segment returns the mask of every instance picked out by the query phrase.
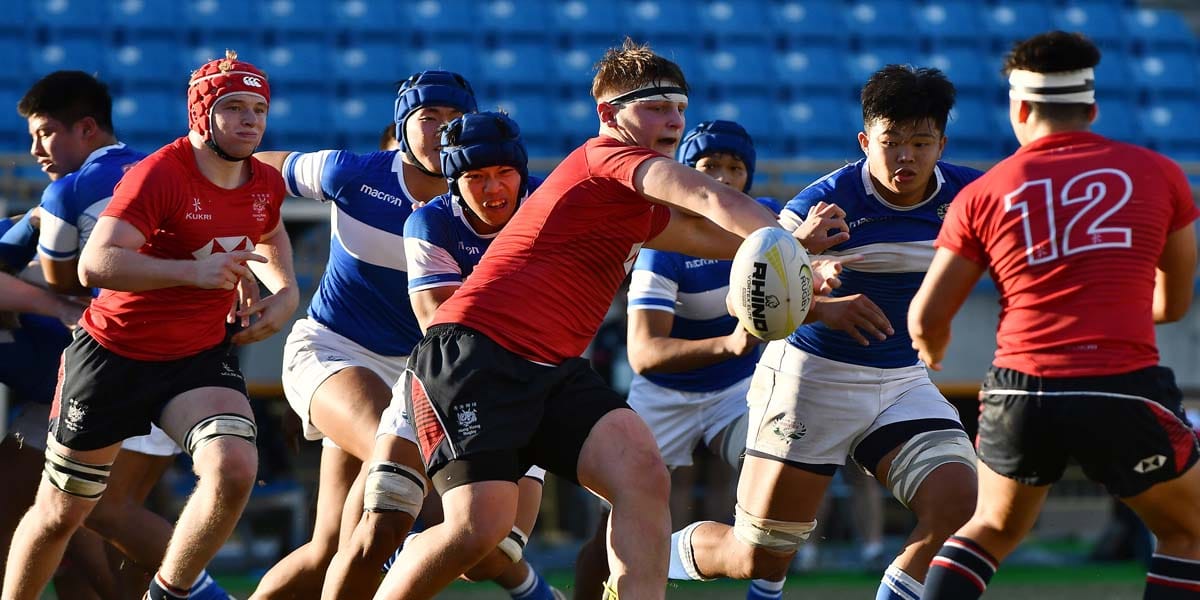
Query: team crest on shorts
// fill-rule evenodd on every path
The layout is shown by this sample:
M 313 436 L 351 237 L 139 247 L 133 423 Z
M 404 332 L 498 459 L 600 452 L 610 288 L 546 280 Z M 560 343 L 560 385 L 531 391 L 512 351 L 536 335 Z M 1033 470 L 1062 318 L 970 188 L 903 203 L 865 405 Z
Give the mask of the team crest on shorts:
M 477 416 L 476 403 L 473 402 L 464 404 L 455 407 L 459 435 L 464 437 L 478 434 L 480 427 Z
M 807 433 L 807 428 L 803 423 L 781 412 L 770 420 L 770 431 L 782 441 L 789 443 L 803 438 Z
M 237 370 L 232 368 L 228 363 L 223 362 L 221 363 L 222 369 L 221 375 L 227 377 L 231 377 L 239 379 L 243 379 L 243 375 Z
M 63 421 L 63 426 L 73 432 L 79 433 L 81 427 L 81 422 L 86 413 L 87 409 L 79 404 L 75 398 L 69 398 L 67 407 Z

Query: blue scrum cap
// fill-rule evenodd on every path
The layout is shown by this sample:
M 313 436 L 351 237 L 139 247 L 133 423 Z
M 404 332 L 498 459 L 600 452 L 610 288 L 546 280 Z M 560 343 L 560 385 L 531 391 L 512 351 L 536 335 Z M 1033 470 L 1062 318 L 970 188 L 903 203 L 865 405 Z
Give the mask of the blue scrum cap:
M 504 165 L 515 167 L 521 176 L 521 183 L 518 192 L 518 199 L 525 197 L 528 183 L 527 151 L 521 139 L 519 125 L 508 116 L 499 112 L 465 113 L 447 124 L 441 136 L 441 165 L 443 175 L 448 179 L 450 190 L 455 196 L 460 196 L 457 180 L 465 172 L 485 167 Z
M 747 172 L 747 182 L 742 192 L 748 192 L 752 185 L 755 170 L 756 154 L 752 139 L 743 127 L 732 121 L 721 120 L 703 121 L 683 137 L 678 152 L 678 160 L 694 168 L 701 157 L 718 152 L 731 154 L 739 158 L 745 165 Z
M 427 70 L 415 74 L 400 84 L 397 91 L 394 118 L 396 126 L 396 137 L 400 144 L 401 152 L 410 152 L 404 132 L 404 124 L 409 115 L 418 108 L 426 106 L 447 106 L 465 113 L 477 112 L 477 105 L 471 85 L 459 74 L 447 71 Z

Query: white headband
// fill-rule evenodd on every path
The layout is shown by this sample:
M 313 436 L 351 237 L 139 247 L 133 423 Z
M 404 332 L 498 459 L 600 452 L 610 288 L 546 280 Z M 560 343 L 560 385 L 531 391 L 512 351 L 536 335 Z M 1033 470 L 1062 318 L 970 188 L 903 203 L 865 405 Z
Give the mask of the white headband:
M 1095 96 L 1094 71 L 1091 67 L 1079 70 L 1044 73 L 1016 69 L 1010 72 L 1009 79 L 1010 88 L 1009 95 L 1010 99 L 1049 103 L 1095 104 Z
M 639 88 L 620 94 L 602 102 L 619 105 L 647 101 L 688 102 L 688 97 L 685 89 L 672 83 L 651 82 Z

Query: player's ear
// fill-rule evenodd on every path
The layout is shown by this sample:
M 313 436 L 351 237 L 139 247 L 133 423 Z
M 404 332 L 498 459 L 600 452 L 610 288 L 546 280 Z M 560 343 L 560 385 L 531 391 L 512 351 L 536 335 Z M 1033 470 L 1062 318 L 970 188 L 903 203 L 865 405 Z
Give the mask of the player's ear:
M 95 119 L 89 115 L 80 119 L 75 123 L 74 128 L 81 132 L 82 136 L 90 136 L 98 132 L 98 126 Z
M 616 124 L 615 115 L 617 111 L 617 107 L 612 104 L 605 102 L 600 102 L 597 106 L 597 113 L 601 123 L 610 127 L 615 127 Z
M 868 150 L 869 143 L 869 139 L 868 135 L 864 132 L 860 131 L 857 136 L 860 147 L 864 154 L 867 154 Z
M 1032 105 L 1027 101 L 1021 99 L 1018 111 L 1018 123 L 1026 123 L 1032 111 Z
M 1098 102 L 1090 105 L 1088 112 L 1088 119 L 1089 123 L 1094 123 L 1097 118 L 1099 113 L 1098 108 Z

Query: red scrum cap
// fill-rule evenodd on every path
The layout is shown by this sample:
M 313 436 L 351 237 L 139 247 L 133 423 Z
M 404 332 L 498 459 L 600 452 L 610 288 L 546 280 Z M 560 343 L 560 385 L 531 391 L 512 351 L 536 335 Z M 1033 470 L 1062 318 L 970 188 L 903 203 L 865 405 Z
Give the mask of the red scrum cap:
M 210 138 L 212 110 L 220 99 L 235 94 L 246 94 L 258 97 L 269 104 L 270 100 L 270 90 L 266 75 L 251 63 L 238 61 L 236 51 L 226 50 L 226 58 L 211 60 L 192 73 L 188 88 L 188 100 L 189 128 L 199 133 L 206 138 Z

